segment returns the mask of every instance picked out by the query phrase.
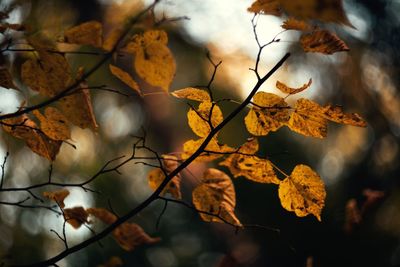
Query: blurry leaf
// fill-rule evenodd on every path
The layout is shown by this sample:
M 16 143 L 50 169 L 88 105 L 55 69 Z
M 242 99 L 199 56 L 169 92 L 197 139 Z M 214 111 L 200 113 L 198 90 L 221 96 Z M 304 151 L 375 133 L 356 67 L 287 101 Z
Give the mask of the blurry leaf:
M 134 80 L 130 74 L 115 66 L 110 64 L 109 66 L 111 73 L 135 91 L 140 95 L 141 95 L 141 93 L 139 87 L 139 86 L 135 80 Z
M 359 225 L 361 223 L 362 219 L 361 212 L 358 206 L 356 199 L 352 199 L 348 200 L 345 207 L 345 214 L 344 231 L 350 234 L 353 230 L 355 225 Z
M 248 131 L 252 134 L 257 136 L 261 136 L 266 135 L 271 131 L 276 131 L 281 127 L 288 121 L 289 117 L 289 113 L 288 106 L 284 99 L 274 94 L 263 92 L 258 92 L 253 99 L 253 103 L 257 105 L 252 108 L 251 109 L 245 118 L 245 124 Z
M 121 260 L 122 259 L 116 256 L 111 257 L 106 263 L 96 266 L 99 267 L 114 267 L 123 266 L 123 261 Z
M 124 31 L 123 27 L 117 27 L 114 29 L 108 34 L 104 40 L 102 48 L 106 51 L 111 51 L 117 44 L 117 43 Z
M 84 208 L 80 206 L 77 207 L 64 209 L 63 211 L 64 217 L 67 223 L 69 223 L 73 228 L 78 229 L 82 224 L 87 223 L 88 214 Z
M 0 87 L 3 87 L 7 89 L 14 89 L 18 90 L 17 86 L 14 84 L 13 79 L 11 75 L 11 74 L 8 69 L 4 67 L 0 67 Z
M 293 88 L 289 87 L 285 84 L 279 81 L 276 82 L 276 88 L 280 90 L 281 92 L 289 94 L 296 94 L 301 92 L 305 90 L 309 87 L 310 87 L 311 83 L 312 83 L 312 79 L 310 78 L 308 83 L 303 85 L 302 87 L 297 88 Z
M 88 89 L 84 89 L 87 87 L 83 82 L 79 88 L 74 91 L 71 95 L 61 98 L 57 103 L 59 107 L 68 120 L 73 124 L 83 129 L 88 128 L 95 129 L 98 127 L 94 113 L 91 101 L 90 93 Z
M 327 136 L 327 120 L 322 116 L 324 112 L 324 108 L 312 101 L 307 99 L 302 98 L 297 100 L 295 107 L 295 111 L 290 115 L 290 119 L 287 125 L 291 130 L 303 135 L 308 136 L 323 138 Z
M 326 193 L 324 184 L 318 174 L 314 172 L 311 168 L 305 165 L 297 165 L 292 172 L 291 175 L 286 178 L 280 183 L 278 192 L 281 203 L 284 208 L 289 211 L 294 211 L 297 216 L 303 217 L 312 213 L 320 222 L 321 220 L 320 215 L 325 202 Z
M 325 30 L 318 30 L 311 33 L 303 34 L 300 39 L 300 42 L 304 51 L 307 52 L 317 52 L 325 54 L 332 54 L 338 52 L 345 51 L 349 51 L 349 47 L 335 34 Z
M 280 26 L 284 29 L 289 30 L 308 31 L 312 29 L 312 26 L 310 25 L 306 22 L 302 20 L 294 19 L 296 18 L 291 17 L 284 21 L 282 25 Z
M 134 35 L 128 43 L 122 50 L 124 52 L 135 54 L 137 52 L 147 47 L 152 44 L 157 43 L 164 44 L 162 45 L 167 45 L 168 41 L 168 36 L 166 32 L 161 30 L 151 30 L 147 31 L 142 34 L 138 34 Z
M 86 209 L 86 211 L 87 213 L 99 219 L 103 222 L 107 224 L 111 224 L 115 222 L 117 220 L 117 216 L 114 215 L 114 214 L 103 208 L 90 208 Z
M 236 217 L 234 213 L 236 202 L 235 190 L 231 179 L 223 172 L 213 168 L 210 168 L 205 171 L 203 176 L 202 183 L 193 190 L 192 194 L 194 207 L 195 206 L 198 210 L 217 215 L 234 225 L 241 226 L 240 222 Z M 222 220 L 214 216 L 202 213 L 199 214 L 204 221 L 213 222 L 223 222 Z
M 56 202 L 60 207 L 60 208 L 64 208 L 65 207 L 64 200 L 70 193 L 67 189 L 63 189 L 61 190 L 50 192 L 43 192 L 43 196 L 47 198 Z
M 102 47 L 102 37 L 103 27 L 101 23 L 96 21 L 89 21 L 68 29 L 64 33 L 64 42 L 74 44 L 86 45 L 90 45 L 96 47 Z
M 356 113 L 352 113 L 348 114 L 344 113 L 343 112 L 342 108 L 338 106 L 331 106 L 329 105 L 325 107 L 324 117 L 329 120 L 338 123 L 344 124 L 361 127 L 366 127 L 367 125 L 366 121 L 358 114 Z
M 205 162 L 212 161 L 223 156 L 225 152 L 226 153 L 227 153 L 235 151 L 236 150 L 226 145 L 220 145 L 215 138 L 214 138 L 210 140 L 205 149 L 207 151 L 202 153 L 194 160 L 197 161 L 201 161 Z M 190 157 L 200 146 L 203 142 L 204 142 L 205 138 L 203 138 L 196 140 L 192 140 L 186 141 L 183 145 L 183 150 L 184 152 L 181 157 L 184 160 Z
M 206 137 L 210 133 L 211 129 L 210 124 L 215 127 L 223 121 L 223 115 L 221 109 L 217 105 L 210 102 L 202 102 L 197 110 L 190 109 L 187 114 L 188 119 L 188 123 L 193 132 L 200 137 Z
M 145 234 L 144 230 L 140 226 L 134 223 L 123 223 L 117 228 L 113 232 L 113 236 L 122 248 L 127 251 L 132 251 L 138 246 L 142 244 L 153 244 L 158 242 L 162 239 L 150 237 L 146 232 Z
M 210 95 L 209 95 L 207 91 L 191 87 L 188 87 L 183 89 L 177 90 L 171 93 L 171 95 L 177 98 L 181 98 L 193 100 L 203 102 L 207 102 L 211 101 Z
M 165 179 L 165 174 L 160 168 L 156 168 L 149 172 L 147 177 L 150 188 L 156 190 Z M 167 185 L 162 192 L 162 194 L 170 193 L 175 199 L 181 199 L 180 183 L 181 179 L 180 175 L 176 175 Z M 163 167 L 168 174 L 177 168 L 178 164 L 176 156 L 171 155 L 163 155 L 164 160 L 163 161 Z
M 256 182 L 263 183 L 272 183 L 279 184 L 280 181 L 277 177 L 274 171 L 270 161 L 265 159 L 261 159 L 256 156 L 252 156 L 258 151 L 258 142 L 256 138 L 248 140 L 244 145 L 239 148 L 238 152 L 231 155 L 223 161 L 218 164 L 229 168 L 230 172 L 236 177 L 243 176 L 248 179 Z
M 50 138 L 54 140 L 58 140 L 63 141 L 71 138 L 71 135 L 67 119 L 60 111 L 53 107 L 48 107 L 45 109 L 45 113 L 44 117 L 38 110 L 33 111 L 33 114 L 39 119 L 40 123 L 40 130 Z
M 281 16 L 282 13 L 281 4 L 279 0 L 256 0 L 248 9 L 248 11 L 255 13 L 259 13 L 269 15 Z

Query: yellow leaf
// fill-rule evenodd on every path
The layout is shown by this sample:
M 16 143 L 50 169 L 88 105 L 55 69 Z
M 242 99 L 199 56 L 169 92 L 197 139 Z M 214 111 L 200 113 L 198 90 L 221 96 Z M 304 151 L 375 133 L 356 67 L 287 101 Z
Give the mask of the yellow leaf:
M 18 89 L 14 83 L 11 74 L 8 69 L 4 67 L 0 67 L 0 87 L 2 87 L 8 89 Z
M 207 212 L 218 216 L 230 223 L 234 225 L 241 226 L 240 222 L 236 217 L 234 213 L 236 202 L 235 190 L 232 182 L 228 175 L 216 169 L 210 168 L 204 172 L 202 183 L 194 189 L 192 193 L 193 203 L 197 210 Z M 205 221 L 212 222 L 223 222 L 222 220 L 214 216 L 208 214 L 200 213 L 201 218 Z
M 193 100 L 203 102 L 210 102 L 211 100 L 210 96 L 207 91 L 191 87 L 188 87 L 183 89 L 177 90 L 171 93 L 171 95 L 177 98 L 181 98 Z
M 156 168 L 149 172 L 147 177 L 150 188 L 156 190 L 165 179 L 165 174 L 160 168 Z M 164 189 L 161 194 L 169 193 L 176 199 L 181 199 L 180 182 L 181 178 L 179 174 L 172 179 Z M 178 165 L 177 158 L 172 155 L 163 155 L 164 160 L 163 161 L 163 166 L 166 172 L 169 173 L 173 171 Z
M 281 92 L 289 94 L 296 94 L 301 92 L 305 90 L 309 87 L 310 87 L 311 83 L 312 83 L 312 79 L 310 77 L 309 82 L 298 88 L 293 88 L 289 87 L 285 84 L 279 81 L 276 82 L 276 88 L 280 90 Z
M 130 74 L 115 66 L 110 64 L 109 66 L 111 73 L 135 91 L 140 95 L 141 93 L 140 91 L 139 86 L 135 80 L 134 80 Z
M 105 51 L 111 51 L 117 44 L 117 42 L 120 38 L 124 31 L 123 27 L 118 27 L 114 29 L 105 37 L 102 47 Z
M 325 112 L 324 117 L 329 120 L 337 123 L 346 124 L 361 127 L 366 127 L 367 125 L 366 121 L 358 114 L 357 113 L 353 113 L 347 114 L 343 112 L 341 107 L 337 106 L 331 106 L 329 105 L 325 107 Z
M 40 130 L 50 138 L 54 140 L 58 140 L 63 141 L 71 138 L 71 136 L 67 118 L 57 109 L 53 107 L 48 107 L 45 109 L 45 113 L 44 117 L 38 110 L 33 111 L 33 114 L 39 119 L 40 123 Z
M 88 223 L 87 218 L 88 218 L 88 214 L 84 208 L 80 206 L 77 207 L 64 209 L 63 211 L 64 217 L 67 223 L 69 223 L 73 228 L 78 229 L 82 224 L 87 223 Z
M 235 149 L 232 148 L 226 145 L 220 145 L 214 137 L 207 145 L 205 149 L 207 151 L 202 153 L 194 160 L 196 161 L 209 162 L 221 157 L 225 154 L 223 153 L 229 153 L 234 151 Z M 181 156 L 184 160 L 190 157 L 200 146 L 204 141 L 204 137 L 200 139 L 196 140 L 190 140 L 184 143 L 183 145 L 183 149 L 184 153 Z
M 60 207 L 60 208 L 64 208 L 65 207 L 64 200 L 70 193 L 67 189 L 64 189 L 60 190 L 52 192 L 43 192 L 43 196 L 47 198 L 56 202 Z
M 256 104 L 249 112 L 245 119 L 245 124 L 248 131 L 252 134 L 257 136 L 261 136 L 266 135 L 271 131 L 276 131 L 281 127 L 288 121 L 289 117 L 289 113 L 288 106 L 284 99 L 274 94 L 263 92 L 258 92 L 253 99 L 253 103 Z
M 308 136 L 323 138 L 327 136 L 327 120 L 322 116 L 324 113 L 324 108 L 312 101 L 307 99 L 302 98 L 296 101 L 295 110 L 291 115 L 287 125 L 291 130 L 303 135 Z
M 89 208 L 85 210 L 87 213 L 99 219 L 103 222 L 107 224 L 111 224 L 115 222 L 117 219 L 117 218 L 114 214 L 103 208 Z
M 211 129 L 210 124 L 214 127 L 221 123 L 223 120 L 223 115 L 221 109 L 217 105 L 210 102 L 202 102 L 197 110 L 190 109 L 187 114 L 188 119 L 188 123 L 193 132 L 200 137 L 206 137 L 210 133 Z
M 161 30 L 151 30 L 147 31 L 142 34 L 135 34 L 124 48 L 123 47 L 121 51 L 134 54 L 140 50 L 144 49 L 145 48 L 154 43 L 160 43 L 164 45 L 167 45 L 168 41 L 168 36 L 166 32 Z
M 307 52 L 317 52 L 325 54 L 332 54 L 338 52 L 345 51 L 349 51 L 349 47 L 335 34 L 325 30 L 317 30 L 307 34 L 303 34 L 300 39 L 300 42 L 304 51 Z
M 101 23 L 96 21 L 89 21 L 66 30 L 64 33 L 64 42 L 74 44 L 86 45 L 90 45 L 96 47 L 102 47 L 102 36 L 103 28 Z
M 311 168 L 305 165 L 297 165 L 290 175 L 280 183 L 278 192 L 281 203 L 284 208 L 289 211 L 294 211 L 297 216 L 303 217 L 312 213 L 321 222 L 321 212 L 324 206 L 326 194 L 324 184 L 318 174 L 314 172 Z
M 146 233 L 144 231 L 140 226 L 134 223 L 123 223 L 112 232 L 113 236 L 122 248 L 127 251 L 132 251 L 138 246 L 142 244 L 153 244 L 158 242 L 162 239 L 156 238 L 151 237 Z
M 164 91 L 168 92 L 171 83 L 174 77 L 176 70 L 176 65 L 175 61 L 171 52 L 167 46 L 159 42 L 154 42 L 146 47 L 137 51 L 135 55 L 134 64 L 134 68 L 136 72 L 140 77 L 151 85 L 161 87 Z
M 308 31 L 312 29 L 311 25 L 309 25 L 306 21 L 296 19 L 292 17 L 284 21 L 282 25 L 280 26 L 284 29 L 289 30 Z

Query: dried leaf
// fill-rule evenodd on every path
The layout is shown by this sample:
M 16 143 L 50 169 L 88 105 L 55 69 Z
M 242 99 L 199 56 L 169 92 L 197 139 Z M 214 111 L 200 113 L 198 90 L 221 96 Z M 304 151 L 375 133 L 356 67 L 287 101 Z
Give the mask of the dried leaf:
M 156 168 L 149 172 L 147 177 L 150 188 L 156 190 L 165 179 L 165 174 L 160 168 Z M 164 189 L 161 194 L 169 193 L 176 199 L 181 199 L 180 183 L 181 178 L 179 174 L 172 179 Z M 177 166 L 177 158 L 172 155 L 164 155 L 163 165 L 166 172 L 169 173 L 174 170 Z
M 245 124 L 248 131 L 252 134 L 257 136 L 261 136 L 266 135 L 271 131 L 275 131 L 284 125 L 288 121 L 289 117 L 289 113 L 288 106 L 284 99 L 274 94 L 263 92 L 259 92 L 254 96 L 253 101 L 257 106 L 253 107 L 245 118 Z
M 307 34 L 303 34 L 300 39 L 300 42 L 304 51 L 307 52 L 316 52 L 326 54 L 331 54 L 344 51 L 349 51 L 349 47 L 335 34 L 325 30 L 317 30 Z
M 123 261 L 121 260 L 122 259 L 116 256 L 111 257 L 106 263 L 96 266 L 99 267 L 112 267 L 123 266 Z
M 282 10 L 281 5 L 279 0 L 256 0 L 248 9 L 248 11 L 255 13 L 259 13 L 268 15 L 281 16 L 282 14 Z
M 0 87 L 2 87 L 8 89 L 14 89 L 18 90 L 17 86 L 14 84 L 12 76 L 8 69 L 4 67 L 0 67 Z
M 202 183 L 193 190 L 192 194 L 194 206 L 200 211 L 202 211 L 217 215 L 229 223 L 239 226 L 241 226 L 240 221 L 235 217 L 234 210 L 236 203 L 236 199 L 235 190 L 232 182 L 228 175 L 216 169 L 210 168 L 204 172 Z M 201 218 L 205 221 L 212 222 L 223 222 L 220 218 L 204 213 L 200 213 Z
M 210 102 L 211 100 L 210 96 L 207 91 L 191 87 L 188 87 L 183 89 L 177 90 L 171 93 L 171 95 L 177 98 L 181 98 L 193 100 L 203 102 Z
M 110 64 L 109 66 L 111 73 L 135 91 L 140 95 L 141 95 L 141 93 L 139 87 L 139 86 L 135 80 L 134 80 L 130 74 L 115 66 Z
M 102 37 L 103 27 L 101 23 L 96 21 L 89 21 L 66 30 L 64 33 L 64 42 L 74 44 L 86 45 L 90 45 L 96 47 L 102 47 Z
M 248 179 L 256 182 L 263 183 L 272 183 L 279 184 L 280 182 L 275 173 L 272 165 L 270 161 L 265 159 L 261 159 L 256 156 L 252 156 L 258 149 L 258 143 L 256 139 L 254 139 L 251 141 L 246 143 L 239 149 L 239 153 L 231 155 L 223 161 L 218 164 L 228 167 L 231 173 L 236 177 L 243 176 Z M 252 147 L 257 147 L 256 151 L 253 150 Z M 247 153 L 248 150 L 251 153 Z
M 71 193 L 66 189 L 64 189 L 60 190 L 51 192 L 43 192 L 43 196 L 47 198 L 56 202 L 60 207 L 60 208 L 64 208 L 65 206 L 64 202 L 65 198 Z
M 300 20 L 296 19 L 292 17 L 285 20 L 281 26 L 283 29 L 290 30 L 306 31 L 310 31 L 312 28 L 313 27 L 306 22 L 302 20 Z
M 117 218 L 114 214 L 103 208 L 90 208 L 86 209 L 86 211 L 88 214 L 93 216 L 99 219 L 103 222 L 107 224 L 111 224 L 115 222 L 117 219 Z
M 201 153 L 195 160 L 196 161 L 209 162 L 221 157 L 225 154 L 223 153 L 229 153 L 235 151 L 235 149 L 230 147 L 226 145 L 220 145 L 215 138 L 214 138 L 210 140 L 205 149 L 205 152 Z M 183 145 L 183 149 L 184 153 L 181 156 L 184 160 L 190 157 L 200 146 L 203 142 L 204 142 L 205 138 L 203 138 L 196 140 L 192 140 L 186 141 Z
M 211 129 L 210 124 L 215 127 L 223 121 L 223 115 L 221 110 L 217 105 L 210 102 L 202 102 L 197 110 L 190 109 L 187 114 L 188 119 L 188 123 L 194 133 L 200 137 L 206 137 L 210 133 Z
M 294 211 L 297 216 L 302 217 L 312 214 L 321 222 L 320 214 L 324 206 L 326 194 L 324 184 L 318 174 L 314 172 L 311 168 L 305 165 L 297 165 L 292 172 L 291 175 L 286 178 L 280 183 L 278 192 L 281 203 L 284 208 L 289 211 Z
M 71 135 L 69 127 L 67 118 L 57 109 L 53 107 L 48 107 L 45 109 L 45 113 L 44 117 L 38 110 L 33 111 L 33 114 L 39 119 L 40 123 L 40 130 L 50 138 L 54 140 L 58 140 L 63 141 L 71 138 Z
M 291 130 L 303 135 L 315 137 L 319 138 L 323 138 L 327 136 L 327 120 L 322 116 L 324 113 L 324 108 L 312 101 L 307 99 L 302 98 L 296 101 L 295 110 L 291 115 L 287 125 Z
M 146 232 L 145 234 L 144 230 L 140 226 L 134 223 L 123 223 L 117 228 L 113 232 L 113 236 L 122 248 L 127 251 L 132 251 L 138 246 L 142 244 L 153 244 L 158 242 L 162 239 L 150 237 Z
M 366 127 L 367 125 L 366 121 L 358 114 L 356 113 L 352 113 L 348 114 L 344 113 L 341 107 L 337 106 L 331 106 L 329 105 L 325 107 L 325 110 L 324 117 L 329 120 L 338 123 L 356 126 L 361 127 Z
M 298 88 L 293 88 L 289 87 L 285 84 L 279 81 L 276 82 L 276 88 L 280 90 L 281 92 L 289 94 L 296 94 L 301 92 L 309 88 L 312 83 L 312 79 L 310 77 L 309 82 Z
M 69 223 L 73 228 L 78 229 L 82 224 L 87 223 L 88 223 L 87 219 L 89 214 L 86 211 L 83 207 L 79 206 L 77 207 L 64 209 L 63 211 L 64 217 L 67 223 Z

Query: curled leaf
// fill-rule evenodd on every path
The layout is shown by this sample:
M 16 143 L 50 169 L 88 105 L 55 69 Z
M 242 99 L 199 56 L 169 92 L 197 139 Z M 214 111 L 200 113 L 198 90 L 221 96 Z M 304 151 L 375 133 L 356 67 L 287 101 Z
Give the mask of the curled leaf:
M 344 51 L 349 51 L 349 47 L 335 34 L 325 30 L 318 30 L 311 33 L 303 34 L 300 39 L 300 42 L 304 51 L 307 52 L 316 52 L 326 54 L 331 54 Z
M 324 206 L 326 194 L 324 184 L 318 174 L 314 172 L 311 168 L 305 165 L 297 165 L 292 172 L 291 175 L 286 178 L 280 183 L 278 193 L 282 205 L 286 210 L 295 212 L 296 216 L 303 217 L 312 214 L 321 222 L 321 212 Z
M 301 92 L 305 90 L 310 87 L 311 83 L 312 83 L 312 79 L 310 77 L 309 82 L 298 88 L 292 88 L 283 83 L 279 81 L 276 82 L 276 88 L 280 90 L 281 92 L 289 94 L 296 94 Z
M 210 168 L 205 171 L 203 175 L 202 183 L 193 190 L 192 194 L 194 206 L 200 211 L 206 212 L 211 214 L 199 213 L 201 217 L 204 221 L 213 222 L 224 222 L 219 218 L 222 218 L 227 222 L 234 225 L 241 226 L 241 224 L 234 213 L 234 209 L 236 204 L 236 199 L 235 190 L 232 182 L 228 175 L 216 169 Z M 212 216 L 211 213 L 220 217 Z
M 171 95 L 177 98 L 181 98 L 193 100 L 203 102 L 207 102 L 211 101 L 210 95 L 209 95 L 207 91 L 196 88 L 190 87 L 188 87 L 183 89 L 177 90 L 171 93 Z
M 43 192 L 43 196 L 47 198 L 56 202 L 60 207 L 60 208 L 64 208 L 65 206 L 64 202 L 65 198 L 71 193 L 66 189 L 61 189 L 63 190 L 60 190 L 52 192 Z
M 188 123 L 194 133 L 200 137 L 206 137 L 210 133 L 211 129 L 210 124 L 215 127 L 223 121 L 223 115 L 221 109 L 217 105 L 210 102 L 202 102 L 197 110 L 190 109 L 187 115 L 188 119 Z

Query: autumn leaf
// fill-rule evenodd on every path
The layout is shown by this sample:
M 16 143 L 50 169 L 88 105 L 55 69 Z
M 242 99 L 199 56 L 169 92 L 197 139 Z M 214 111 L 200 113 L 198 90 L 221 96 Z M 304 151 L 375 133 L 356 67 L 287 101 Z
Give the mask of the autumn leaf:
M 111 31 L 111 32 L 107 34 L 104 40 L 102 47 L 105 51 L 111 51 L 116 45 L 118 41 L 121 37 L 124 31 L 123 27 L 116 27 L 116 28 Z
M 241 226 L 241 224 L 234 213 L 234 209 L 236 204 L 236 199 L 235 190 L 232 182 L 228 175 L 223 172 L 213 168 L 210 168 L 205 171 L 203 175 L 202 183 L 194 189 L 192 193 L 193 203 L 197 210 L 216 215 L 227 221 L 229 223 L 234 225 Z M 210 222 L 223 222 L 220 218 L 204 213 L 200 213 L 201 218 L 205 221 Z
M 210 102 L 202 102 L 199 107 L 196 111 L 191 108 L 187 114 L 188 119 L 188 123 L 193 132 L 200 137 L 206 137 L 210 133 L 211 129 L 210 124 L 215 127 L 223 121 L 223 116 L 222 112 L 219 107 L 215 104 Z
M 51 200 L 55 201 L 60 208 L 64 208 L 65 206 L 64 202 L 65 198 L 71 193 L 66 189 L 64 189 L 60 190 L 51 192 L 43 192 L 43 196 Z
M 317 30 L 311 33 L 303 34 L 300 39 L 300 42 L 304 51 L 307 52 L 316 52 L 326 54 L 331 54 L 344 51 L 349 51 L 349 47 L 335 34 L 325 30 Z
M 232 154 L 223 161 L 219 163 L 219 165 L 228 167 L 231 173 L 236 177 L 242 176 L 250 180 L 261 183 L 272 183 L 279 184 L 280 181 L 277 177 L 273 169 L 273 167 L 270 161 L 265 159 L 261 159 L 254 155 L 258 150 L 258 141 L 254 138 L 250 138 L 245 144 L 241 146 L 237 152 Z
M 366 127 L 367 125 L 366 121 L 358 114 L 357 113 L 353 113 L 347 114 L 349 113 L 344 113 L 341 107 L 329 105 L 325 107 L 324 117 L 329 120 L 338 123 L 355 126 L 362 127 Z
M 282 14 L 282 10 L 280 1 L 278 0 L 256 0 L 248 9 L 248 11 L 255 13 L 262 13 L 260 14 L 279 16 Z
M 255 105 L 249 112 L 245 118 L 245 124 L 248 131 L 252 134 L 257 136 L 261 136 L 266 135 L 271 131 L 275 131 L 284 125 L 288 121 L 289 117 L 289 113 L 288 106 L 284 99 L 274 94 L 263 92 L 259 92 L 253 97 L 253 102 Z
M 58 140 L 63 141 L 71 138 L 70 128 L 69 127 L 67 118 L 57 109 L 53 107 L 47 107 L 45 110 L 45 115 L 43 115 L 37 110 L 33 111 L 33 114 L 39 119 L 40 123 L 40 130 L 50 138 L 54 140 Z
M 137 83 L 132 77 L 130 74 L 115 66 L 110 64 L 109 67 L 111 73 L 135 91 L 140 95 L 141 95 L 140 88 L 139 90 L 139 86 Z
M 134 54 L 140 50 L 154 43 L 159 43 L 165 45 L 167 45 L 168 41 L 168 36 L 166 32 L 161 30 L 149 30 L 141 34 L 135 34 L 127 44 L 124 48 L 120 49 L 124 52 Z
M 162 169 L 156 168 L 149 172 L 147 177 L 150 188 L 156 190 L 164 180 L 166 176 Z M 180 183 L 181 179 L 179 173 L 177 176 L 173 177 L 171 181 L 167 185 L 162 192 L 162 194 L 170 193 L 175 199 L 181 199 Z M 172 155 L 163 155 L 163 167 L 168 174 L 178 167 L 178 162 L 176 157 Z
M 188 87 L 183 89 L 177 90 L 171 93 L 171 95 L 177 98 L 180 98 L 192 100 L 203 102 L 210 102 L 211 100 L 209 93 L 207 91 L 192 87 Z
M 217 140 L 214 138 L 210 140 L 205 149 L 205 152 L 203 152 L 194 160 L 196 161 L 209 162 L 221 157 L 225 154 L 223 153 L 229 153 L 235 151 L 235 149 L 223 144 L 223 145 L 219 144 Z M 183 151 L 184 151 L 181 156 L 183 160 L 184 160 L 190 157 L 200 146 L 203 142 L 204 142 L 205 138 L 203 138 L 196 140 L 192 140 L 186 141 L 183 145 Z
M 90 208 L 86 209 L 86 211 L 88 214 L 93 216 L 99 219 L 103 222 L 107 224 L 111 224 L 115 222 L 117 220 L 117 216 L 114 215 L 114 214 L 107 210 L 103 208 Z
M 0 67 L 0 87 L 2 87 L 8 89 L 14 89 L 18 90 L 17 86 L 14 84 L 12 76 L 8 69 L 4 67 Z
M 83 45 L 90 45 L 96 47 L 102 47 L 102 42 L 103 44 L 102 37 L 103 27 L 101 23 L 96 21 L 88 21 L 76 26 L 66 30 L 64 33 L 64 37 L 62 41 L 67 43 Z
M 291 17 L 284 21 L 282 25 L 280 26 L 284 29 L 289 30 L 308 31 L 312 29 L 312 26 L 310 25 L 306 22 L 302 20 L 294 19 L 296 18 Z
M 88 223 L 87 219 L 89 214 L 87 212 L 83 207 L 79 206 L 77 207 L 76 207 L 64 209 L 63 210 L 64 217 L 67 223 L 69 223 L 72 227 L 76 229 L 80 228 L 81 225 L 85 223 Z
M 138 246 L 144 244 L 153 244 L 158 242 L 162 239 L 150 237 L 146 232 L 145 234 L 144 230 L 140 226 L 134 223 L 123 223 L 113 231 L 112 235 L 123 249 L 127 251 L 132 251 Z
M 282 205 L 286 210 L 295 212 L 296 216 L 303 217 L 312 214 L 321 222 L 321 212 L 324 206 L 326 194 L 324 184 L 318 174 L 314 172 L 311 168 L 305 165 L 297 165 L 292 172 L 290 176 L 287 177 L 280 183 L 278 193 Z
M 280 90 L 281 92 L 289 94 L 296 94 L 301 92 L 305 90 L 310 87 L 311 83 L 312 83 L 312 79 L 310 77 L 309 82 L 298 88 L 292 88 L 283 83 L 279 81 L 276 82 L 276 88 Z

